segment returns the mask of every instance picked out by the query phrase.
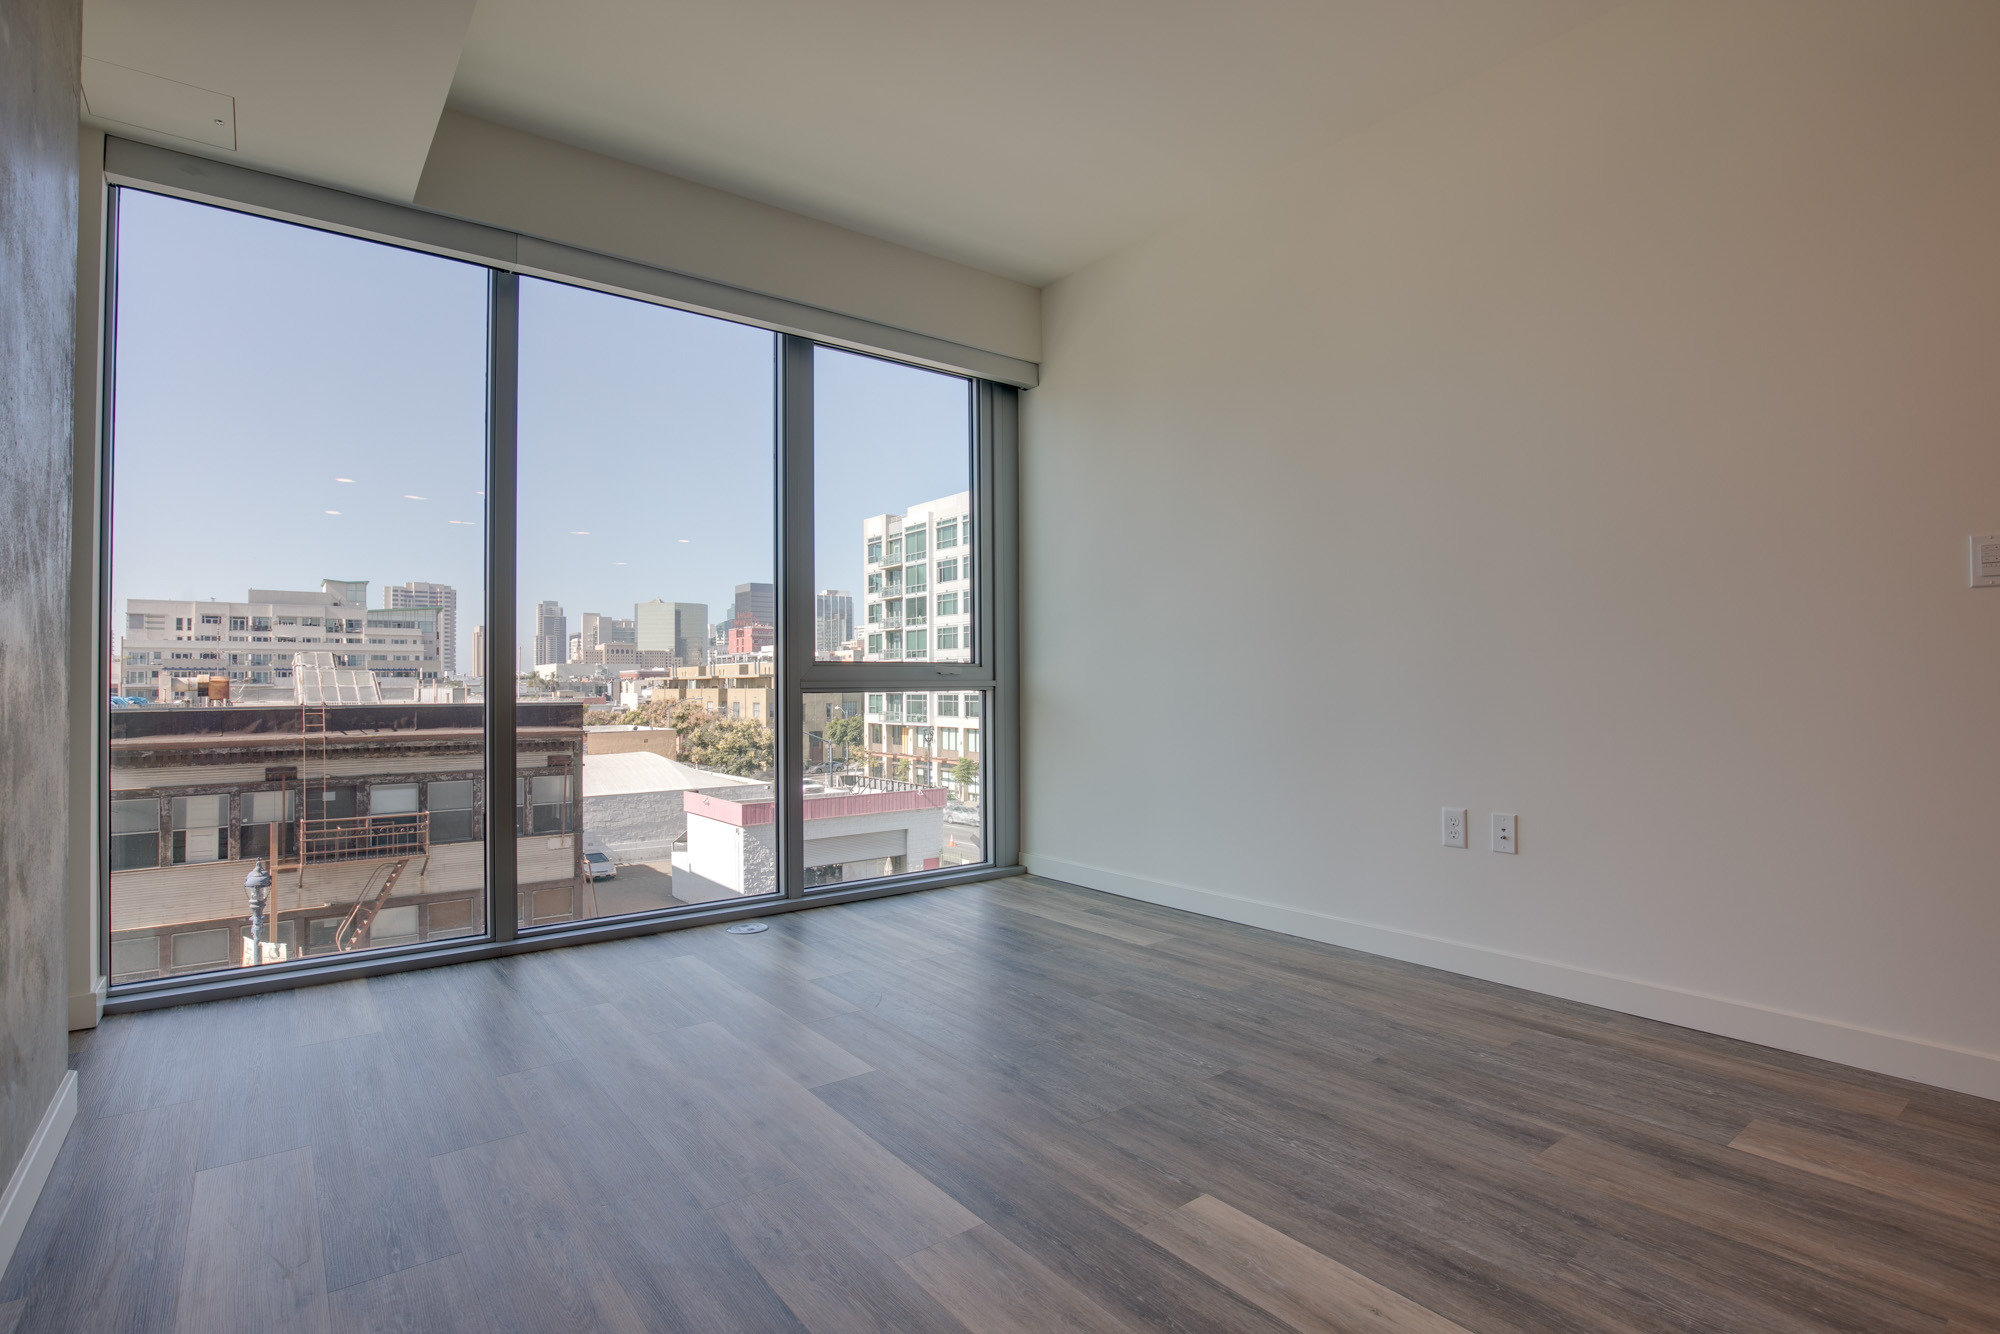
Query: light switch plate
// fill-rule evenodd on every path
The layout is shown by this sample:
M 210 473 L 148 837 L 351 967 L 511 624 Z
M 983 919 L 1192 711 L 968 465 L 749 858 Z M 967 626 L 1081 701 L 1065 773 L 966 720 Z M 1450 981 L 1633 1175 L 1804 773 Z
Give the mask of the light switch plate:
M 1491 816 L 1491 833 L 1492 851 L 1511 854 L 1517 853 L 1517 820 L 1515 814 L 1496 812 Z
M 1970 586 L 1975 588 L 1986 587 L 2000 587 L 2000 532 L 1983 535 L 1973 535 L 1969 540 Z

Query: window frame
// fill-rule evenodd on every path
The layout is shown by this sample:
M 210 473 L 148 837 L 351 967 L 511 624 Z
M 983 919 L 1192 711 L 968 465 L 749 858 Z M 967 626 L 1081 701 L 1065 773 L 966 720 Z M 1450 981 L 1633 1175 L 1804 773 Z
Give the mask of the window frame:
M 522 919 L 512 820 L 486 819 L 485 929 L 472 934 L 345 955 L 311 955 L 283 963 L 110 984 L 105 1012 L 127 1011 L 759 916 L 815 905 L 903 893 L 1019 873 L 1017 482 L 1018 390 L 1036 383 L 1038 369 L 1026 362 L 618 259 L 107 136 L 99 357 L 98 475 L 80 479 L 107 546 L 112 526 L 118 191 L 130 188 L 479 265 L 487 272 L 486 602 L 484 679 L 510 680 L 516 618 L 519 428 L 520 278 L 532 276 L 771 330 L 774 334 L 777 619 L 774 717 L 780 888 L 776 896 L 534 927 Z M 966 378 L 971 449 L 970 516 L 955 545 L 985 571 L 966 630 L 974 661 L 818 662 L 814 537 L 812 355 L 819 346 Z M 986 860 L 975 865 L 810 886 L 803 866 L 804 708 L 807 694 L 911 690 L 985 691 L 989 747 L 980 760 Z M 109 686 L 96 682 L 94 750 L 98 902 L 92 954 L 108 984 L 112 951 Z M 518 718 L 513 691 L 496 691 L 486 699 L 485 792 L 515 789 Z M 97 571 L 98 626 L 115 635 L 108 560 Z

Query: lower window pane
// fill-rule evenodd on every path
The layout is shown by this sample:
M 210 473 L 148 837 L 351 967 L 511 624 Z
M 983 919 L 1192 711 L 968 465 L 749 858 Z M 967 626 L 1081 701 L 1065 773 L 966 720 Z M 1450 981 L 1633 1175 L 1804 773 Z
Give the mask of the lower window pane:
M 301 706 L 243 701 L 224 707 L 121 708 L 112 714 L 112 774 L 122 794 L 111 803 L 112 981 L 122 983 L 337 955 L 484 933 L 484 707 L 477 700 Z M 524 747 L 572 758 L 581 750 L 581 705 L 530 705 L 519 710 Z M 574 852 L 547 853 L 548 837 L 519 839 L 518 861 L 524 873 L 554 858 L 553 879 L 573 880 Z M 260 863 L 270 880 L 254 931 L 246 881 Z M 557 826 L 575 821 L 573 805 L 550 816 Z
M 976 690 L 897 692 L 809 693 L 804 697 L 804 855 L 806 889 L 823 891 L 866 881 L 986 861 L 980 724 L 985 694 Z
M 218 975 L 428 941 L 433 904 L 459 904 L 456 936 L 485 930 L 486 832 L 506 837 L 506 794 L 485 792 L 486 690 L 473 652 L 483 615 L 489 270 L 475 265 L 122 187 L 117 194 L 111 406 L 118 446 L 107 461 L 108 588 L 118 687 L 103 702 L 109 749 L 109 930 L 112 983 Z M 433 836 L 426 790 L 457 786 L 443 838 Z M 581 707 L 566 724 L 580 745 Z
M 668 910 L 777 893 L 771 734 L 764 720 L 774 698 L 768 666 L 751 662 L 728 682 L 729 702 L 718 703 L 704 690 L 714 671 L 700 668 L 661 674 L 647 685 L 646 724 L 611 721 L 625 715 L 601 710 L 585 716 L 579 805 L 559 805 L 564 774 L 524 776 L 516 810 L 526 849 L 533 837 L 576 837 L 579 850 L 575 875 L 568 884 L 531 887 L 524 864 L 521 923 L 525 928 Z M 558 812 L 573 811 L 566 829 L 558 825 Z

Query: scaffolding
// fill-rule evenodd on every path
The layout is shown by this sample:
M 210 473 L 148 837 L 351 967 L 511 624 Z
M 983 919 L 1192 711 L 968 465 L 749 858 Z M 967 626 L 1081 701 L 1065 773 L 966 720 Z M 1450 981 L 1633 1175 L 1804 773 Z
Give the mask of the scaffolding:
M 330 792 L 330 707 L 383 703 L 375 673 L 341 664 L 335 653 L 294 653 L 292 686 L 299 709 L 299 740 L 296 913 L 303 920 L 307 874 L 309 867 L 374 862 L 385 864 L 370 874 L 335 934 L 335 948 L 343 952 L 357 947 L 412 862 L 417 862 L 420 880 L 429 866 L 429 814 L 423 811 L 380 815 L 313 815 L 308 812 L 324 811 Z M 379 887 L 374 884 L 378 871 L 384 877 Z

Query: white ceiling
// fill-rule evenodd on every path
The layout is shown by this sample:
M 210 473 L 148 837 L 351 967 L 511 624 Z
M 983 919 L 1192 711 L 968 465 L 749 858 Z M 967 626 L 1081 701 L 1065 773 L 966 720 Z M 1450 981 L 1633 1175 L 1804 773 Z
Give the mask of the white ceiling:
M 451 91 L 452 107 L 1036 283 L 1054 279 L 1164 225 L 1198 198 L 1421 98 L 1560 30 L 1613 8 L 1617 0 L 779 0 L 480 0 Z
M 155 124 L 98 123 L 187 150 L 394 199 L 412 197 L 447 92 L 454 108 L 1038 284 L 1062 275 L 1163 226 L 1203 197 L 1436 92 L 1622 0 L 781 0 L 86 0 L 85 56 L 112 66 L 121 114 L 144 117 L 149 95 L 161 103 Z M 184 137 L 211 126 L 210 143 Z
M 415 193 L 476 0 L 85 0 L 83 41 L 86 120 L 121 135 L 375 196 L 408 201 Z M 216 99 L 233 99 L 233 150 L 224 127 L 212 123 L 228 114 Z M 219 109 L 190 123 L 190 110 L 207 100 Z

